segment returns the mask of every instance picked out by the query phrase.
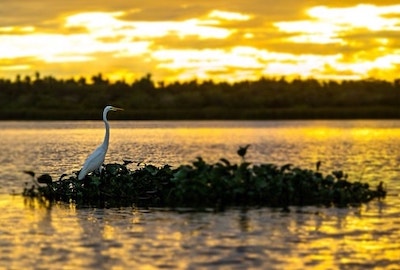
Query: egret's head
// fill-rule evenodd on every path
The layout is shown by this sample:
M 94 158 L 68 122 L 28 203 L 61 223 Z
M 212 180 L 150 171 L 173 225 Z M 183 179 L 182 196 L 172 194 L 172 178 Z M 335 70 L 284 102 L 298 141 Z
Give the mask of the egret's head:
M 109 111 L 120 111 L 124 109 L 112 106 L 108 105 L 110 106 L 106 106 L 104 110 L 104 113 L 107 113 Z

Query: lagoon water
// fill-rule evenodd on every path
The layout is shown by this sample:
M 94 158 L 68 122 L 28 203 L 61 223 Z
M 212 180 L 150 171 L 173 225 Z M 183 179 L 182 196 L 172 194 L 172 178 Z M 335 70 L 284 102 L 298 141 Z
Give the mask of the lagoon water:
M 193 161 L 199 155 L 209 162 L 216 162 L 222 157 L 234 162 L 241 162 L 236 152 L 239 145 L 251 144 L 246 159 L 253 163 L 275 163 L 279 165 L 291 163 L 304 168 L 314 169 L 317 161 L 322 161 L 321 169 L 324 174 L 339 169 L 347 172 L 350 180 L 367 182 L 374 186 L 384 180 L 388 190 L 388 196 L 382 201 L 376 200 L 358 207 L 341 208 L 329 207 L 290 207 L 290 213 L 271 208 L 232 208 L 219 213 L 209 209 L 200 212 L 193 209 L 139 208 L 134 207 L 103 209 L 77 208 L 72 204 L 57 204 L 46 207 L 24 199 L 16 194 L 21 192 L 26 182 L 31 183 L 30 177 L 22 170 L 33 170 L 36 174 L 49 173 L 54 178 L 77 171 L 87 156 L 104 138 L 104 124 L 100 121 L 34 122 L 0 122 L 0 269 L 373 269 L 400 269 L 400 121 L 163 121 L 111 121 L 111 140 L 105 163 L 118 162 L 127 159 L 133 160 L 132 169 L 144 163 L 158 165 L 168 164 L 175 166 Z

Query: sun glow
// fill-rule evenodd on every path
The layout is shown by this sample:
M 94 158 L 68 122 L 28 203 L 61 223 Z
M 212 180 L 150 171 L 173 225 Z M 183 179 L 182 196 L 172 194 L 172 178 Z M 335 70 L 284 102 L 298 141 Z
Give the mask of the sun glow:
M 120 12 L 114 13 L 102 13 L 96 12 L 94 13 L 82 13 L 68 17 L 66 25 L 68 27 L 79 27 L 86 28 L 88 32 L 96 37 L 123 37 L 132 39 L 136 38 L 140 39 L 151 38 L 157 38 L 173 34 L 175 34 L 180 37 L 191 36 L 198 36 L 204 38 L 225 38 L 230 35 L 231 31 L 213 26 L 218 24 L 218 21 L 207 19 L 203 20 L 195 18 L 182 21 L 162 21 L 152 22 L 144 21 L 128 22 L 117 19 L 125 13 Z
M 308 9 L 307 13 L 311 18 L 307 20 L 286 22 L 277 22 L 274 25 L 284 32 L 296 34 L 292 37 L 288 38 L 289 41 L 311 43 L 348 43 L 344 39 L 347 33 L 353 33 L 356 29 L 374 31 L 396 31 L 400 30 L 400 19 L 387 17 L 388 15 L 400 13 L 400 5 L 395 5 L 390 7 L 379 7 L 372 5 L 357 5 L 357 6 L 346 8 L 331 8 L 324 6 L 319 6 Z
M 384 7 L 379 7 L 372 5 L 366 5 L 362 4 L 354 7 L 346 8 L 330 8 L 323 6 L 314 7 L 308 10 L 308 14 L 312 17 L 318 20 L 332 23 L 342 27 L 343 29 L 348 27 L 359 28 L 365 28 L 372 31 L 391 30 L 399 30 L 400 26 L 398 25 L 399 19 L 386 17 L 384 16 L 396 13 L 400 13 L 400 5 L 395 5 L 390 8 Z
M 222 19 L 226 20 L 241 21 L 245 21 L 250 19 L 251 17 L 250 15 L 233 12 L 222 11 L 218 10 L 214 10 L 210 12 L 208 16 L 211 18 Z
M 226 9 L 209 8 L 187 16 L 183 13 L 175 18 L 166 16 L 159 20 L 145 19 L 143 7 L 109 12 L 91 11 L 66 13 L 55 17 L 51 23 L 55 28 L 51 31 L 43 27 L 48 25 L 47 21 L 37 24 L 3 25 L 0 29 L 0 71 L 3 76 L 8 74 L 15 78 L 15 72 L 31 70 L 67 71 L 72 76 L 87 74 L 87 76 L 100 72 L 115 79 L 119 74 L 124 78 L 131 78 L 146 73 L 152 73 L 157 80 L 191 79 L 196 76 L 201 79 L 228 80 L 237 80 L 271 75 L 302 76 L 326 79 L 360 79 L 375 76 L 385 79 L 395 79 L 400 70 L 400 62 L 396 36 L 400 29 L 400 5 L 382 6 L 361 4 L 347 7 L 332 7 L 328 5 L 309 6 L 298 19 L 288 20 L 273 20 L 256 10 L 251 13 Z M 181 11 L 190 10 L 191 4 L 178 6 Z

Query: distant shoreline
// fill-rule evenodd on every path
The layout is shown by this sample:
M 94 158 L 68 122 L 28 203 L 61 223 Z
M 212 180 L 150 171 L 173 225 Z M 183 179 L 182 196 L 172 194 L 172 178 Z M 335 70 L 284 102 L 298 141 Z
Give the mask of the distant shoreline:
M 183 110 L 169 109 L 171 110 L 131 110 L 127 107 L 124 111 L 117 114 L 109 115 L 109 119 L 118 120 L 329 120 L 362 119 L 400 119 L 400 108 L 394 107 L 361 107 L 356 108 L 305 108 L 260 109 L 233 110 L 221 109 Z M 33 109 L 31 110 L 18 110 L 6 112 L 0 115 L 0 120 L 101 120 L 101 111 L 59 110 L 41 110 Z
M 112 119 L 127 120 L 233 120 L 322 119 L 400 119 L 400 79 L 391 82 L 378 80 L 350 81 L 336 82 L 332 81 L 322 82 L 312 79 L 287 81 L 283 78 L 261 78 L 257 81 L 245 81 L 232 84 L 212 81 L 200 82 L 195 80 L 190 82 L 179 82 L 168 84 L 154 82 L 150 74 L 131 84 L 122 81 L 111 83 L 99 75 L 91 84 L 81 80 L 58 80 L 50 76 L 41 78 L 39 74 L 33 79 L 29 77 L 14 81 L 0 80 L 0 120 L 101 120 L 103 108 L 108 104 L 124 108 L 123 112 L 108 116 Z

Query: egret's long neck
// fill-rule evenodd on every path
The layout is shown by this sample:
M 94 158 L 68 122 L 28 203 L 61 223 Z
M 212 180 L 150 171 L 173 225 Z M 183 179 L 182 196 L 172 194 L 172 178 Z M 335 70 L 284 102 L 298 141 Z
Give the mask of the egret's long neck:
M 108 144 L 110 135 L 110 129 L 109 131 L 110 127 L 107 119 L 107 112 L 103 112 L 103 120 L 105 124 L 105 130 L 106 128 L 105 135 L 103 143 L 103 147 L 107 149 L 108 148 Z

